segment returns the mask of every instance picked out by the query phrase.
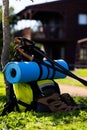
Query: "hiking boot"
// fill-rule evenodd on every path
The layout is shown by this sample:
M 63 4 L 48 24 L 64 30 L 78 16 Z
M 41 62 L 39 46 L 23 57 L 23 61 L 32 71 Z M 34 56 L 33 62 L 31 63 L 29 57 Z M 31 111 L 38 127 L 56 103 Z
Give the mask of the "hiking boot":
M 60 95 L 62 101 L 64 102 L 69 106 L 74 106 L 75 108 L 75 106 L 79 108 L 81 110 L 87 109 L 87 106 L 81 105 L 82 104 L 77 104 L 73 99 L 68 93 L 65 93 Z
M 75 110 L 79 110 L 79 107 L 77 106 L 69 106 L 64 102 L 62 101 L 60 95 L 59 97 L 58 93 L 55 93 L 51 95 L 46 97 L 42 97 L 38 99 L 38 103 L 37 112 L 46 112 L 46 110 L 47 108 L 48 112 L 69 112 Z M 44 106 L 45 108 L 46 109 L 43 108 Z
M 75 101 L 73 99 L 68 93 L 65 93 L 60 95 L 62 101 L 64 102 L 69 106 L 76 106 L 77 105 Z

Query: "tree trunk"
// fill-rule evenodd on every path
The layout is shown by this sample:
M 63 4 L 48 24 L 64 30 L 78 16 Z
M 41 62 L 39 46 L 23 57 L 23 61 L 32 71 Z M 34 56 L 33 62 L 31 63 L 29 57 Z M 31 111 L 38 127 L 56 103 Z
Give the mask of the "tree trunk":
M 9 60 L 10 46 L 10 33 L 9 18 L 9 0 L 3 0 L 3 3 L 2 10 L 3 8 L 2 13 L 2 19 L 3 33 L 3 46 L 2 50 L 1 61 L 2 69 L 3 69 L 5 65 L 6 65 Z M 5 76 L 4 74 L 4 79 L 6 88 L 6 92 L 7 102 L 10 98 L 9 94 L 10 95 L 11 94 L 10 91 L 12 88 L 10 83 L 6 80 Z
M 3 0 L 3 3 L 2 10 L 3 8 L 2 13 L 2 19 L 3 33 L 3 45 L 1 58 L 1 62 L 2 68 L 5 66 L 9 59 L 10 45 L 10 33 L 9 20 L 9 0 Z

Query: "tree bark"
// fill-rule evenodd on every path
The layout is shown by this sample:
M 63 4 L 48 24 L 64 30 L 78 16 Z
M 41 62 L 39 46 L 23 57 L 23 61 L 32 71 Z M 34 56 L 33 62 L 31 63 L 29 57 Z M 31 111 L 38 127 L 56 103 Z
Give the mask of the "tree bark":
M 3 34 L 3 46 L 2 50 L 1 61 L 2 69 L 3 69 L 5 65 L 6 65 L 9 60 L 10 46 L 10 32 L 9 17 L 9 0 L 1 0 L 3 1 L 2 10 L 2 20 Z M 10 91 L 12 88 L 10 83 L 6 80 L 5 75 L 4 76 L 4 80 L 6 89 L 6 93 L 7 101 L 9 101 L 11 93 Z
M 3 33 L 3 45 L 1 59 L 1 63 L 3 69 L 4 67 L 5 66 L 9 59 L 10 45 L 10 33 L 9 20 L 9 0 L 1 0 L 3 1 L 2 10 L 2 19 Z

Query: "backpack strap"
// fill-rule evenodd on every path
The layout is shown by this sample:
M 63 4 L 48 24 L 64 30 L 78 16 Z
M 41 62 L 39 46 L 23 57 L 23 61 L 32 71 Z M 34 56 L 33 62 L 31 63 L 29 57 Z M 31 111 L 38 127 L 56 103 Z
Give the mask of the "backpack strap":
M 33 91 L 33 101 L 36 102 L 39 96 L 40 95 L 41 95 L 40 89 L 38 87 L 37 81 L 33 81 L 35 82 L 29 82 L 29 84 L 31 87 Z
M 1 115 L 3 116 L 11 112 L 14 111 L 14 106 L 16 108 L 17 111 L 20 111 L 19 108 L 15 94 L 14 94 L 14 92 L 11 87 L 11 89 L 10 88 L 8 88 L 10 91 L 8 91 L 8 93 L 6 93 L 9 98 L 7 100 L 6 104 L 4 105 L 4 108 Z M 11 93 L 12 95 L 10 95 L 10 92 L 13 92 Z M 10 87 L 10 86 L 9 86 Z M 9 94 L 9 95 L 8 94 Z M 9 96 L 10 95 L 10 96 Z M 10 97 L 11 96 L 11 97 Z
M 37 103 L 34 101 L 31 102 L 31 104 L 28 104 L 20 100 L 17 100 L 17 102 L 18 104 L 23 106 L 26 107 L 25 112 L 27 111 L 34 110 L 35 110 L 36 106 L 35 104 Z

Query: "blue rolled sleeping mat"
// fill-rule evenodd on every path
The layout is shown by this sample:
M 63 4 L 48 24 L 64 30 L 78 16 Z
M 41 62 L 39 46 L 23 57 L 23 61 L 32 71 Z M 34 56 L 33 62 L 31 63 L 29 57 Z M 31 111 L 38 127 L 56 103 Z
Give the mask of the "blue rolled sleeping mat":
M 66 75 L 60 72 L 59 72 L 53 68 L 50 67 L 43 64 L 41 64 L 37 62 L 33 61 L 28 61 L 30 62 L 11 62 L 7 63 L 3 70 L 4 73 L 6 78 L 9 82 L 13 84 L 18 83 L 22 83 L 23 81 L 23 83 L 40 80 L 47 79 L 56 79 L 65 78 L 66 76 Z M 58 60 L 55 60 L 55 62 L 56 62 L 62 66 L 66 69 L 68 70 L 69 68 L 67 63 L 65 63 L 67 62 L 61 59 Z M 47 60 L 43 60 L 43 62 L 47 64 L 52 66 L 52 64 Z M 54 67 L 58 68 L 58 67 L 54 65 Z

